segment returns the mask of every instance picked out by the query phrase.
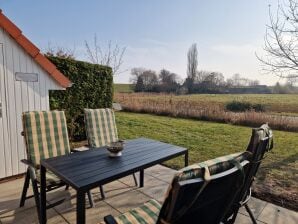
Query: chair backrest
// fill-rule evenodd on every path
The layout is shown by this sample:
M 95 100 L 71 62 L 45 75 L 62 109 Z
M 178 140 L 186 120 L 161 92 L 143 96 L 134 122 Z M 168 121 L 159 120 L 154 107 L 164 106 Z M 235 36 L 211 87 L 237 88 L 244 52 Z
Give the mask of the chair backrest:
M 115 118 L 113 110 L 109 108 L 105 108 L 101 109 L 84 109 L 85 119 L 85 121 L 87 136 L 89 146 L 94 147 L 98 147 L 105 146 L 112 142 L 114 142 L 118 140 L 118 136 Z
M 273 147 L 273 134 L 271 128 L 267 124 L 263 124 L 260 128 L 252 128 L 252 134 L 247 147 L 247 152 L 250 152 L 251 154 L 250 164 L 249 165 L 245 175 L 246 176 L 245 181 L 242 188 L 239 192 L 237 196 L 234 204 L 226 215 L 226 220 L 231 219 L 233 214 L 235 214 L 238 212 L 239 206 L 249 200 L 251 192 L 251 186 L 254 180 L 258 170 L 261 163 L 264 158 L 266 152 L 270 151 Z
M 172 182 L 169 188 L 167 196 L 161 209 L 157 223 L 169 223 L 173 224 L 192 223 L 200 223 L 205 224 L 220 223 L 225 214 L 234 201 L 236 193 L 242 186 L 245 178 L 244 173 L 249 163 L 250 153 L 246 152 L 223 157 L 222 157 L 202 163 L 193 165 L 180 170 L 174 177 Z
M 70 149 L 66 121 L 65 116 L 63 111 L 32 111 L 30 112 L 25 112 L 22 114 L 23 124 L 23 130 L 26 146 L 27 156 L 28 160 L 34 164 L 37 168 L 40 164 L 40 160 L 43 159 L 53 157 L 70 153 Z
M 247 151 L 252 153 L 251 163 L 248 169 L 246 176 L 246 180 L 244 186 L 242 190 L 242 200 L 246 197 L 259 168 L 259 167 L 261 163 L 264 158 L 266 152 L 272 150 L 273 146 L 273 133 L 269 126 L 267 124 L 263 124 L 260 128 L 256 128 L 252 129 L 252 133 L 247 149 Z

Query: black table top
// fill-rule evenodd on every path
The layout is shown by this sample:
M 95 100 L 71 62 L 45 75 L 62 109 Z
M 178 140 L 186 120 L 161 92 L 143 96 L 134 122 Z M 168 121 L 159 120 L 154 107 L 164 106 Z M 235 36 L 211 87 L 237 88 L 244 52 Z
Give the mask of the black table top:
M 126 140 L 124 148 L 122 152 L 122 156 L 113 158 L 109 157 L 109 153 L 105 147 L 97 148 L 75 153 L 68 155 L 60 156 L 42 160 L 41 165 L 48 169 L 68 184 L 77 190 L 88 190 L 117 179 L 167 160 L 186 153 L 187 149 L 177 146 L 145 138 L 140 138 L 132 140 Z

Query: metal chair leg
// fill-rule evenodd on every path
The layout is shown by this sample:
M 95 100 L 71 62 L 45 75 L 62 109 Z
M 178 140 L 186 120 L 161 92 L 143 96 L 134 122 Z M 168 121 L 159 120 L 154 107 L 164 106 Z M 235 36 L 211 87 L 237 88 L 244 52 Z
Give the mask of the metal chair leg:
M 137 179 L 135 173 L 133 173 L 134 183 L 135 181 L 135 186 L 139 186 L 138 185 Z
M 103 199 L 105 199 L 105 194 L 103 188 L 102 184 L 101 186 L 100 184 L 99 188 L 102 200 Z
M 33 189 L 34 197 L 36 205 L 38 217 L 39 221 L 40 219 L 40 200 L 38 188 L 37 181 L 35 178 L 34 180 L 31 176 L 31 180 Z
M 249 215 L 253 223 L 253 224 L 257 224 L 257 222 L 251 210 L 247 204 L 243 205 L 245 206 L 245 208 Z
M 28 169 L 27 168 L 26 177 L 25 175 L 25 180 L 22 192 L 20 203 L 20 207 L 23 207 L 25 204 L 26 197 L 28 188 L 29 187 L 30 177 L 30 173 Z
M 90 190 L 89 192 L 88 190 L 87 194 L 90 205 L 91 209 L 92 208 L 94 207 L 94 203 L 93 198 Z

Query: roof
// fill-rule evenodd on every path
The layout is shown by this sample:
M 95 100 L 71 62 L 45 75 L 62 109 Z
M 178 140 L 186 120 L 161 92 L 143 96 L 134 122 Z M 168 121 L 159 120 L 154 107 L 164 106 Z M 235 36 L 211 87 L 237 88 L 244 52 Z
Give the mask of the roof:
M 70 87 L 71 85 L 71 81 L 58 70 L 54 64 L 41 53 L 39 48 L 38 48 L 27 38 L 23 35 L 21 30 L 10 20 L 2 13 L 2 10 L 0 10 L 0 27 L 2 27 L 20 46 L 43 68 L 59 85 L 65 88 Z

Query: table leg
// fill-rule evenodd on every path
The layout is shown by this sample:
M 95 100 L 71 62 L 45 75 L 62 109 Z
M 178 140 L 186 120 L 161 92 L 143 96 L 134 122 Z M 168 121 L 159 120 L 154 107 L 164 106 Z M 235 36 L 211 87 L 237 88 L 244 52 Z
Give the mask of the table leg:
M 188 151 L 186 151 L 185 156 L 185 167 L 189 166 L 188 165 Z
M 76 210 L 77 214 L 77 224 L 84 224 L 85 222 L 85 192 L 78 190 L 77 193 L 77 212 Z
M 40 222 L 41 224 L 45 224 L 47 222 L 46 207 L 46 168 L 41 165 L 40 176 L 41 174 L 40 193 Z
M 140 188 L 143 187 L 144 187 L 144 170 L 140 170 Z

